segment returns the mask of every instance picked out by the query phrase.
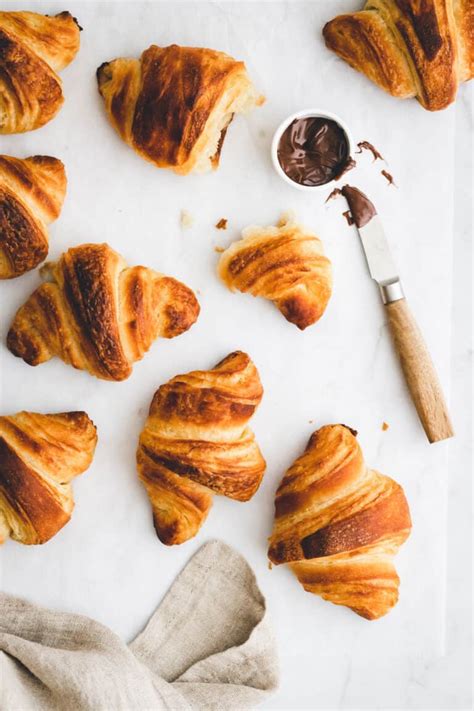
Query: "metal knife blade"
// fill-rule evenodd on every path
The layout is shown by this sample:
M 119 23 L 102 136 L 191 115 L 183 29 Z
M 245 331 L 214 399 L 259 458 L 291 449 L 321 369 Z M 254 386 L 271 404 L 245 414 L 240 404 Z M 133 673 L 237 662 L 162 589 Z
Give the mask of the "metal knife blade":
M 366 225 L 357 228 L 360 236 L 371 277 L 381 286 L 383 286 L 399 281 L 399 277 L 397 268 L 391 254 L 389 245 L 379 216 L 375 214 Z
M 436 442 L 453 436 L 453 430 L 448 411 L 437 375 L 428 350 L 415 320 L 410 312 L 382 225 L 375 208 L 366 195 L 353 186 L 346 185 L 339 192 L 343 194 L 349 205 L 350 213 L 359 233 L 371 276 L 378 284 L 386 312 L 388 323 L 411 396 L 429 441 Z

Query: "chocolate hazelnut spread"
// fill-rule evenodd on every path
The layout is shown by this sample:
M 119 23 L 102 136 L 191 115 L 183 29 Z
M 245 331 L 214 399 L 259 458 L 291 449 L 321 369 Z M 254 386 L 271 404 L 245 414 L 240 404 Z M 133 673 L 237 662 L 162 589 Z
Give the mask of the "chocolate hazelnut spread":
M 286 129 L 280 139 L 277 151 L 280 166 L 289 178 L 300 185 L 309 186 L 319 186 L 339 178 L 348 170 L 354 167 L 355 163 L 349 153 L 349 144 L 345 132 L 337 122 L 327 118 L 312 116 L 294 120 Z
M 385 170 L 381 170 L 381 174 L 387 179 L 389 185 L 393 185 L 396 187 L 393 176 L 388 172 Z
M 363 192 L 352 186 L 346 185 L 340 190 L 348 203 L 353 220 L 358 228 L 365 226 L 377 213 L 374 205 Z
M 342 213 L 343 217 L 346 219 L 348 226 L 352 226 L 354 223 L 350 210 L 348 209 Z
M 343 214 L 350 226 L 355 223 L 358 228 L 365 226 L 377 213 L 375 206 L 364 193 L 357 188 L 346 184 L 342 189 L 336 188 L 331 192 L 325 202 L 342 194 L 346 199 L 350 209 Z
M 357 144 L 359 150 L 356 152 L 361 154 L 364 150 L 368 150 L 372 153 L 374 161 L 378 159 L 384 161 L 383 157 L 373 144 L 368 141 L 362 141 Z

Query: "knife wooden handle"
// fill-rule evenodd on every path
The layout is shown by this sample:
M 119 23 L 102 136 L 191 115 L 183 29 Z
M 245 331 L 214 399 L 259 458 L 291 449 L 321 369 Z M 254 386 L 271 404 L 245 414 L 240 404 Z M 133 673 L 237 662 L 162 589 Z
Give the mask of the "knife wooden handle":
M 454 433 L 440 383 L 432 361 L 422 335 L 404 297 L 401 299 L 385 304 L 389 326 L 411 396 L 428 439 L 432 443 L 452 437 Z

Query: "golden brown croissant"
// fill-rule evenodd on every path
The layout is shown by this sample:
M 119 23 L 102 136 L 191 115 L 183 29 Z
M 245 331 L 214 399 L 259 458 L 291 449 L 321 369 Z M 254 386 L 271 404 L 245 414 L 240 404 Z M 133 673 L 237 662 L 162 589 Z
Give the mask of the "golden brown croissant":
M 0 154 L 0 279 L 16 277 L 34 268 L 47 257 L 48 249 L 48 239 L 46 225 L 58 218 L 63 204 L 67 182 L 64 167 L 60 160 L 46 156 L 35 156 L 23 160 Z
M 290 219 L 286 217 L 280 220 L 277 227 L 250 227 L 243 231 L 243 239 L 234 243 L 222 254 L 218 269 L 221 278 L 231 290 L 249 292 L 254 296 L 261 296 L 273 301 L 287 320 L 295 324 L 302 330 L 314 323 L 323 315 L 332 291 L 332 279 L 331 264 L 328 258 L 324 256 L 322 244 L 316 235 Z
M 247 354 L 234 351 L 210 371 L 196 371 L 175 377 L 158 389 L 153 399 L 147 421 L 141 434 L 137 454 L 137 462 L 139 475 L 145 486 L 152 505 L 155 528 L 159 539 L 167 545 L 179 544 L 193 537 L 202 525 L 212 504 L 212 492 L 240 501 L 247 501 L 255 494 L 261 481 L 266 465 L 252 432 L 247 424 L 261 400 L 263 392 L 257 369 Z
M 73 412 L 46 415 L 28 412 L 21 412 L 11 416 L 0 416 L 0 545 L 8 536 L 24 544 L 41 544 L 53 537 L 70 519 L 74 505 L 71 483 L 72 479 L 86 470 L 91 464 L 97 440 L 96 428 L 85 412 Z
M 286 473 L 276 493 L 274 530 L 270 539 L 269 558 L 275 564 L 288 563 L 305 590 L 315 593 L 336 604 L 348 606 L 358 614 L 368 619 L 376 619 L 387 613 L 397 603 L 399 579 L 393 564 L 393 557 L 410 533 L 411 523 L 408 506 L 402 487 L 390 478 L 366 467 L 354 431 L 342 425 L 330 425 L 321 428 L 313 434 L 303 455 L 298 458 Z
M 192 291 L 179 281 L 142 266 L 128 267 L 123 258 L 106 244 L 84 244 L 66 251 L 57 263 L 48 264 L 41 272 L 48 272 L 53 281 L 42 284 L 18 311 L 8 334 L 7 345 L 11 352 L 31 365 L 37 365 L 57 355 L 65 362 L 105 380 L 123 380 L 129 376 L 134 362 L 141 359 L 157 337 L 171 338 L 188 330 L 199 315 L 199 305 Z
M 353 67 L 363 73 L 379 86 L 394 96 L 402 98 L 416 97 L 424 108 L 433 111 L 443 109 L 455 100 L 459 84 L 474 77 L 474 4 L 472 0 L 368 0 L 363 11 L 341 15 L 326 24 L 323 31 L 326 44 Z
M 109 118 L 122 139 L 141 156 L 162 168 L 169 168 L 180 174 L 195 172 L 201 173 L 217 168 L 227 129 L 235 113 L 245 113 L 264 102 L 264 98 L 258 95 L 248 75 L 244 64 L 221 52 L 203 48 L 182 47 L 175 45 L 163 48 L 153 45 L 142 53 L 140 60 L 122 58 L 102 64 L 97 71 L 99 91 L 104 99 Z
M 67 66 L 74 58 L 79 48 L 80 38 L 80 28 L 75 19 L 67 11 L 52 17 L 32 12 L 0 12 L 0 134 L 8 134 L 28 131 L 43 126 L 55 116 L 63 104 L 62 83 L 57 73 Z

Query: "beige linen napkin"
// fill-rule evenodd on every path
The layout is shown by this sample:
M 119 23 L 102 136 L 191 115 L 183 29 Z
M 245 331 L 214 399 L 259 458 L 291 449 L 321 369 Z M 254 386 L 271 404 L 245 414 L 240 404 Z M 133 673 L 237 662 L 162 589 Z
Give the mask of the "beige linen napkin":
M 225 544 L 213 540 L 201 548 L 180 574 L 141 634 L 128 646 L 106 627 L 87 617 L 49 610 L 5 594 L 0 594 L 0 709 L 7 711 L 100 711 L 136 711 L 231 709 L 241 710 L 254 707 L 276 688 L 278 672 L 274 639 L 266 617 L 265 601 L 257 585 L 254 574 L 242 556 Z

